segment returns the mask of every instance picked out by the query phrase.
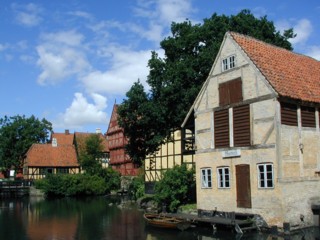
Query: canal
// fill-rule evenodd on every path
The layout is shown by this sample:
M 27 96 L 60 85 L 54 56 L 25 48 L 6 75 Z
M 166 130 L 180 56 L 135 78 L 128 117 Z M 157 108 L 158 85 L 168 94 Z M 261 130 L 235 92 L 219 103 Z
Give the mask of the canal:
M 130 205 L 122 199 L 117 197 L 100 197 L 96 198 L 90 198 L 78 199 L 68 198 L 49 200 L 38 198 L 6 199 L 0 199 L 0 240 L 71 240 L 75 239 L 84 240 L 103 240 L 105 239 L 118 240 L 200 240 L 219 239 L 223 240 L 228 239 L 253 239 L 257 240 L 268 239 L 284 239 L 279 237 L 274 237 L 268 234 L 256 233 L 245 234 L 241 236 L 233 234 L 232 232 L 219 230 L 215 233 L 210 229 L 192 229 L 184 231 L 158 229 L 146 225 L 143 219 L 143 212 L 137 209 L 134 203 Z M 285 239 L 320 239 L 319 228 L 311 228 L 290 236 Z

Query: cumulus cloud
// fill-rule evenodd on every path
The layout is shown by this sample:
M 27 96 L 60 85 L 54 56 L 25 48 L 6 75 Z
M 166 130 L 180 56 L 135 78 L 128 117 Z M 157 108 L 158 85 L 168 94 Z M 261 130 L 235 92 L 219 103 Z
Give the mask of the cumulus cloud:
M 298 20 L 283 20 L 276 23 L 277 29 L 281 31 L 281 32 L 285 30 L 286 29 L 293 28 L 295 33 L 298 35 L 294 38 L 288 40 L 294 45 L 303 44 L 307 41 L 311 34 L 313 30 L 313 28 L 311 22 L 307 19 L 302 19 Z
M 313 30 L 313 28 L 311 22 L 307 19 L 301 19 L 293 26 L 294 30 L 297 35 L 296 37 L 291 40 L 290 40 L 292 44 L 297 44 L 304 43 L 307 41 L 311 34 Z
M 25 26 L 30 27 L 36 26 L 40 24 L 42 20 L 42 16 L 41 15 L 43 11 L 41 7 L 35 4 L 31 3 L 25 5 L 13 3 L 11 6 L 15 14 L 15 18 L 18 23 Z
M 90 69 L 90 65 L 85 54 L 85 50 L 82 44 L 84 38 L 83 35 L 76 32 L 72 30 L 73 31 L 63 31 L 61 32 L 44 34 L 41 38 L 42 42 L 36 49 L 39 57 L 37 61 L 37 65 L 41 68 L 42 71 L 38 78 L 38 83 L 43 85 L 48 84 L 55 84 L 58 82 L 60 82 L 73 75 L 78 76 L 82 74 L 87 70 Z
M 195 10 L 191 3 L 191 0 L 164 0 L 160 1 L 154 0 L 140 0 L 137 7 L 135 8 L 135 12 L 137 16 L 138 16 L 155 20 L 158 19 L 158 23 L 159 22 L 166 26 L 172 22 L 172 21 L 179 22 L 183 21 Z
M 90 96 L 93 102 L 89 102 L 87 98 L 81 93 L 78 92 L 74 94 L 74 98 L 71 104 L 64 113 L 59 114 L 59 118 L 54 122 L 54 126 L 60 128 L 58 127 L 71 128 L 80 128 L 84 125 L 92 124 L 107 125 L 107 115 L 105 111 L 107 106 L 107 101 L 106 97 L 96 93 L 92 93 Z
M 83 77 L 82 81 L 86 88 L 90 92 L 97 92 L 118 95 L 123 95 L 127 92 L 134 82 L 140 79 L 144 83 L 146 82 L 146 78 L 148 74 L 148 70 L 147 65 L 151 55 L 150 51 L 131 51 L 133 50 L 117 47 L 112 47 L 105 49 L 104 55 L 110 55 L 112 64 L 109 70 L 102 71 L 96 70 Z

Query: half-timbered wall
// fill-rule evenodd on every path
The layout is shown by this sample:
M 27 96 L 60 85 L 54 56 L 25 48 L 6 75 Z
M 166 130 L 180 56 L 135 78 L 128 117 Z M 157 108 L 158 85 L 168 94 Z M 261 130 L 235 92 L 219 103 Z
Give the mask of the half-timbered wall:
M 177 165 L 184 163 L 192 167 L 194 163 L 193 156 L 194 158 L 192 146 L 193 147 L 193 143 L 192 134 L 190 130 L 188 130 L 182 134 L 180 129 L 172 133 L 170 138 L 165 144 L 161 145 L 160 149 L 155 153 L 148 156 L 145 160 L 145 167 L 144 165 L 145 173 L 145 177 L 146 187 L 151 189 L 147 189 L 147 192 L 152 192 L 152 188 L 155 182 L 161 179 L 163 172 Z M 187 143 L 182 144 L 183 139 L 187 140 Z M 182 148 L 183 145 L 186 148 Z
M 47 174 L 75 174 L 80 173 L 80 171 L 79 167 L 28 167 L 24 169 L 24 178 L 27 179 L 32 179 L 37 180 L 35 179 L 40 179 L 44 178 Z

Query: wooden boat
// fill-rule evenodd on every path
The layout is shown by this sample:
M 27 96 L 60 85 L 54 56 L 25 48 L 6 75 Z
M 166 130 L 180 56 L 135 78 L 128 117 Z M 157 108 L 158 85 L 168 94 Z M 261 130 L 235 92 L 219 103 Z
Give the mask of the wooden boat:
M 173 229 L 185 230 L 189 228 L 191 225 L 191 223 L 190 222 L 180 218 L 173 217 L 169 217 L 162 214 L 146 213 L 144 214 L 144 218 L 148 224 L 148 225 L 162 228 Z

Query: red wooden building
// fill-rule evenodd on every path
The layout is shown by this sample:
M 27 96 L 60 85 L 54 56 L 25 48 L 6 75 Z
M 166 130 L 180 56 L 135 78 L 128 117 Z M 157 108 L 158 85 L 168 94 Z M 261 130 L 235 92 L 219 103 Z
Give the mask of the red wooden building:
M 139 168 L 133 164 L 131 160 L 125 151 L 125 145 L 127 144 L 127 140 L 125 136 L 124 137 L 124 132 L 122 128 L 118 124 L 118 116 L 117 112 L 118 106 L 119 105 L 115 104 L 114 105 L 107 132 L 106 133 L 110 154 L 110 159 L 109 164 L 113 169 L 117 171 L 123 176 L 137 176 Z

